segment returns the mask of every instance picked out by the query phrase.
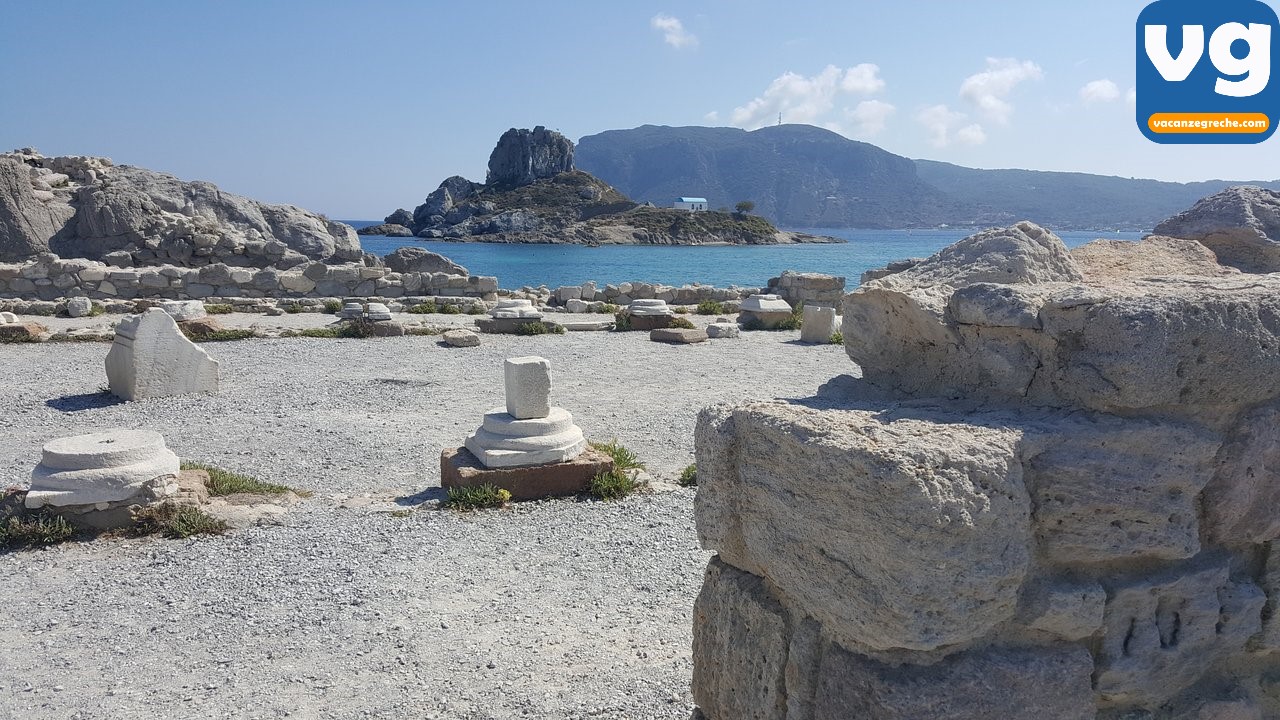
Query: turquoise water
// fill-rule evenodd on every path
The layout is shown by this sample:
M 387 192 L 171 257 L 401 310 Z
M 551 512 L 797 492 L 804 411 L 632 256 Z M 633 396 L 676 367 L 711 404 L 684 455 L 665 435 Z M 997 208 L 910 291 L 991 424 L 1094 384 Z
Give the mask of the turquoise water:
M 472 274 L 497 276 L 501 287 L 577 285 L 590 280 L 605 283 L 640 281 L 678 286 L 695 282 L 720 286 L 760 287 L 784 270 L 811 271 L 845 276 L 853 287 L 862 272 L 901 258 L 925 257 L 972 233 L 972 230 L 825 230 L 808 231 L 847 239 L 849 243 L 832 245 L 754 246 L 630 246 L 528 245 L 443 242 L 379 236 L 360 236 L 365 250 L 380 256 L 406 245 L 421 247 L 446 256 L 468 268 Z M 1100 238 L 1139 240 L 1145 233 L 1068 232 L 1059 234 L 1070 248 Z M 376 223 L 352 222 L 359 228 Z

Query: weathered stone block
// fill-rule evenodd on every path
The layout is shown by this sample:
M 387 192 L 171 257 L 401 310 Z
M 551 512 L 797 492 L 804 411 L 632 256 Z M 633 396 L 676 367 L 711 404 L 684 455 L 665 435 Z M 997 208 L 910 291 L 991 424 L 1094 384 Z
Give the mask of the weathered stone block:
M 1274 404 L 1251 411 L 1243 416 L 1228 436 L 1218 454 L 1216 471 L 1204 494 L 1204 509 L 1211 534 L 1217 542 L 1232 545 L 1267 542 L 1280 538 L 1280 451 L 1280 407 Z
M 160 308 L 152 308 L 144 313 L 127 318 L 118 324 L 113 345 L 106 358 L 106 371 L 111 393 L 123 399 L 130 400 L 200 393 L 217 394 L 219 363 L 184 336 L 173 319 Z
M 826 307 L 806 305 L 802 312 L 801 342 L 824 344 L 828 344 L 837 327 L 837 319 L 836 310 L 832 307 Z
M 684 328 L 661 328 L 650 331 L 650 341 L 672 344 L 694 344 L 704 342 L 709 338 L 708 334 L 705 330 L 697 328 L 688 329 Z
M 1033 495 L 1035 528 L 1043 552 L 1053 562 L 1084 563 L 1136 558 L 1177 559 L 1192 557 L 1200 551 L 1198 495 L 1210 477 L 1219 438 L 1206 430 L 1188 425 L 1072 414 L 1030 426 L 1025 437 L 1024 463 L 1027 483 Z
M 508 413 L 518 420 L 544 418 L 550 414 L 550 399 L 552 384 L 549 362 L 544 358 L 533 356 L 508 358 L 504 364 L 504 372 L 506 407 Z
M 441 454 L 441 484 L 442 488 L 476 487 L 488 484 L 509 491 L 515 500 L 524 500 L 573 495 L 585 492 L 590 488 L 591 480 L 598 474 L 611 471 L 614 465 L 612 458 L 598 451 L 588 448 L 570 460 L 558 463 L 512 468 L 488 468 L 467 449 L 463 447 L 447 449 Z
M 824 653 L 814 705 L 814 720 L 981 720 L 1015 719 L 1092 720 L 1096 715 L 1090 677 L 1094 666 L 1088 652 L 1079 645 L 1029 649 L 993 648 L 965 653 L 929 666 L 885 665 L 832 646 Z
M 703 547 L 724 553 L 728 562 L 770 578 L 809 615 L 847 643 L 882 650 L 900 648 L 924 651 L 977 638 L 1012 616 L 1029 559 L 1030 505 L 1018 457 L 1019 432 L 936 417 L 890 419 L 868 411 L 818 411 L 780 403 L 759 403 L 727 411 L 705 411 L 696 435 L 700 487 L 695 509 Z
M 694 605 L 693 671 L 692 692 L 695 701 L 710 720 L 785 720 L 787 716 L 787 694 L 785 679 L 790 638 L 786 611 L 769 592 L 763 579 L 737 569 L 713 558 L 708 565 L 702 588 Z
M 1261 611 L 1266 599 L 1261 589 L 1251 583 L 1231 581 L 1226 563 L 1176 570 L 1154 577 L 1145 577 L 1117 583 L 1108 588 L 1109 595 L 1105 612 L 1105 632 L 1097 663 L 1096 689 L 1100 697 L 1109 703 L 1155 707 L 1190 687 L 1208 670 L 1244 648 L 1246 642 L 1261 629 Z
M 1031 629 L 1052 634 L 1067 640 L 1078 640 L 1090 637 L 1103 627 L 1106 592 L 1097 582 L 1060 580 L 1040 583 L 1024 592 L 1017 620 Z

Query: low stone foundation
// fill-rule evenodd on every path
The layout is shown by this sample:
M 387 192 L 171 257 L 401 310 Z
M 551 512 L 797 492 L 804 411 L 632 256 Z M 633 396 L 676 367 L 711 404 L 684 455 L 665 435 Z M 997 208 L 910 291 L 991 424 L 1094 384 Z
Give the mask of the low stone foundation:
M 527 500 L 579 494 L 587 491 L 593 478 L 599 474 L 613 471 L 614 459 L 590 447 L 570 461 L 546 465 L 495 469 L 486 468 L 467 448 L 461 447 L 443 450 L 441 457 L 441 486 L 445 488 L 478 487 L 486 484 L 509 491 L 515 500 Z
M 846 285 L 845 277 L 813 273 L 807 273 L 788 270 L 783 272 L 781 276 L 769 279 L 766 293 L 778 295 L 794 308 L 802 304 L 840 309 Z
M 205 299 L 211 297 L 350 297 L 398 298 L 410 295 L 483 297 L 497 293 L 499 283 L 495 277 L 454 275 L 442 273 L 396 273 L 385 267 L 371 267 L 361 264 L 332 265 L 321 262 L 309 262 L 288 270 L 235 267 L 220 263 L 195 268 L 166 265 L 122 268 L 84 259 L 60 259 L 55 255 L 47 254 L 25 264 L 0 264 L 0 298 L 37 298 L 45 301 L 74 297 L 88 297 L 100 300 L 151 298 L 180 299 Z

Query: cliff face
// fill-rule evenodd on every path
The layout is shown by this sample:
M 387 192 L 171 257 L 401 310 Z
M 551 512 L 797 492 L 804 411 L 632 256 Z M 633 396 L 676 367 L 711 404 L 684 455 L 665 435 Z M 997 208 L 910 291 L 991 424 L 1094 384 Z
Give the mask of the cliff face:
M 557 132 L 551 131 L 542 126 L 537 126 L 533 130 L 512 128 L 502 135 L 489 160 L 486 184 L 501 187 L 516 187 L 574 170 L 574 145 L 569 139 Z
M 104 259 L 121 266 L 171 265 L 193 267 L 222 263 L 235 267 L 290 268 L 311 260 L 354 261 L 363 256 L 353 228 L 293 206 L 268 204 L 225 192 L 209 182 L 185 182 L 173 176 L 141 168 L 114 165 L 109 159 L 73 156 L 49 158 L 29 149 L 0 155 L 0 183 L 5 197 L 0 204 L 0 259 L 19 260 L 48 250 L 64 257 Z

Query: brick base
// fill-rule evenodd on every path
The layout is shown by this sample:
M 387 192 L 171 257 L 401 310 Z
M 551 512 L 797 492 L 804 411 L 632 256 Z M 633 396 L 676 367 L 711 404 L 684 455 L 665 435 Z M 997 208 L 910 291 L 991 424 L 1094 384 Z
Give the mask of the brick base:
M 612 471 L 614 464 L 612 458 L 590 447 L 571 461 L 548 465 L 513 468 L 488 469 L 465 447 L 445 449 L 441 456 L 441 486 L 446 489 L 456 487 L 475 487 L 489 484 L 509 491 L 515 500 L 528 500 L 549 497 L 573 495 L 587 491 L 593 478 L 598 474 Z

